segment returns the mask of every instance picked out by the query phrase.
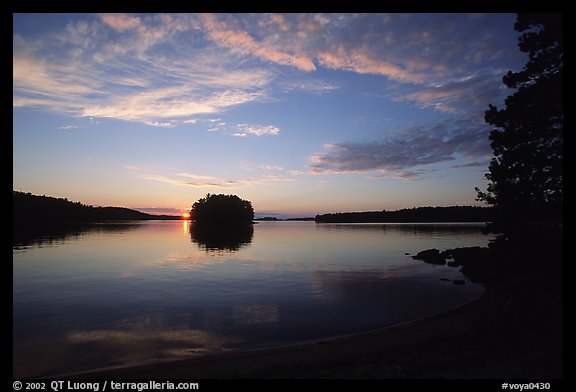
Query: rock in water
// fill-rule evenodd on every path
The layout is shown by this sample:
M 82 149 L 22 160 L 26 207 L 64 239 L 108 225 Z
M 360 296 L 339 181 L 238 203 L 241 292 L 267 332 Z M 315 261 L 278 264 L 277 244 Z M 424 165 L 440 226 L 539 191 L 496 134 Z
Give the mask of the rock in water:
M 446 259 L 445 255 L 440 253 L 438 249 L 429 249 L 421 251 L 414 256 L 411 257 L 414 259 L 421 260 L 428 263 L 435 264 L 443 265 L 446 263 Z

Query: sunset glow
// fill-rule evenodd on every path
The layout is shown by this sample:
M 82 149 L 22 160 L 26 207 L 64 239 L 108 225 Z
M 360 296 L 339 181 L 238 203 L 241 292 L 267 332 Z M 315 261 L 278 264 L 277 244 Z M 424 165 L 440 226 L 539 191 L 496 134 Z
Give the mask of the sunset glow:
M 514 14 L 13 14 L 13 189 L 59 197 L 94 205 L 126 206 L 148 213 L 177 215 L 207 193 L 235 194 L 252 202 L 257 216 L 298 217 L 329 212 L 409 208 L 417 206 L 476 205 L 474 186 L 485 187 L 484 175 L 492 156 L 483 115 L 489 104 L 500 105 L 508 92 L 501 83 L 506 71 L 520 69 L 528 57 L 517 50 Z

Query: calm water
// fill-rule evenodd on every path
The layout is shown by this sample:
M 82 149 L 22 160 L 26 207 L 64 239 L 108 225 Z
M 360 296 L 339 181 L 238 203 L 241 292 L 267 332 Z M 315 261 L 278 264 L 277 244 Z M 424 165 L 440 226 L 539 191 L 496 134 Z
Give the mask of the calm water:
M 482 294 L 482 287 L 467 281 L 465 285 L 456 285 L 448 279 L 463 279 L 457 269 L 423 263 L 405 255 L 433 247 L 441 250 L 461 246 L 485 246 L 490 238 L 481 233 L 482 225 L 378 224 L 316 224 L 312 222 L 260 222 L 251 230 L 222 237 L 196 230 L 188 221 L 150 221 L 126 224 L 104 225 L 21 244 L 13 249 L 13 377 L 56 375 L 99 368 L 182 358 L 230 349 L 286 344 L 352 333 L 435 314 L 468 302 Z

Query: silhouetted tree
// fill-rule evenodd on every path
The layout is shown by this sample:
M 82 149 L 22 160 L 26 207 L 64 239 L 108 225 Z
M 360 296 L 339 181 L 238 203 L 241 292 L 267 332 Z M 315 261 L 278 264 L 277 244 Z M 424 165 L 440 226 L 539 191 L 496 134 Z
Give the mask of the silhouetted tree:
M 529 61 L 520 72 L 508 72 L 503 79 L 505 86 L 518 90 L 506 99 L 505 108 L 499 109 L 491 105 L 485 114 L 485 121 L 496 127 L 490 134 L 491 146 L 494 153 L 486 178 L 490 181 L 485 193 L 476 188 L 479 199 L 495 206 L 496 215 L 490 230 L 502 234 L 502 238 L 519 237 L 529 229 L 545 223 L 560 224 L 562 220 L 563 186 L 563 16 L 559 14 L 518 14 L 514 29 L 522 33 L 519 39 L 519 50 L 529 53 Z
M 235 224 L 247 224 L 251 223 L 254 217 L 254 213 L 252 205 L 250 201 L 244 200 L 235 195 L 213 194 L 207 194 L 206 197 L 200 199 L 192 205 L 191 214 L 191 219 L 198 224 L 204 224 L 223 225 L 223 227 Z

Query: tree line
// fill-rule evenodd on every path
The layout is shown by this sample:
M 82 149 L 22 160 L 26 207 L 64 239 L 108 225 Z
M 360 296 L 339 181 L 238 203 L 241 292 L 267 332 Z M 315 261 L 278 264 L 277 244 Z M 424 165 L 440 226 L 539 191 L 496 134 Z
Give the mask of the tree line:
M 490 222 L 493 217 L 493 208 L 489 207 L 471 206 L 452 206 L 448 207 L 421 207 L 388 211 L 384 210 L 380 211 L 358 212 L 332 213 L 315 216 L 315 221 L 319 223 L 411 223 L 422 222 L 426 223 L 437 222 Z
M 36 225 L 52 225 L 70 223 L 83 223 L 114 220 L 140 220 L 163 219 L 179 219 L 179 217 L 168 216 L 164 215 L 151 215 L 127 208 L 121 207 L 95 207 L 77 202 L 70 201 L 66 198 L 59 198 L 42 195 L 42 196 L 17 191 L 13 191 L 13 202 L 12 206 L 14 227 L 29 225 L 31 221 Z

